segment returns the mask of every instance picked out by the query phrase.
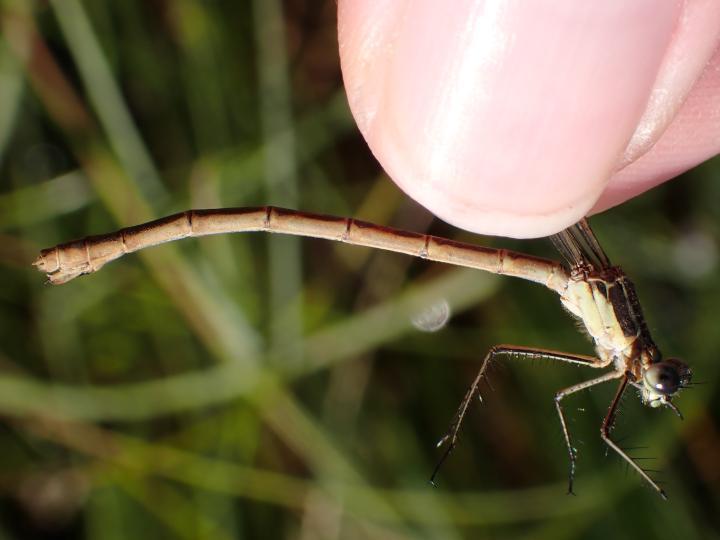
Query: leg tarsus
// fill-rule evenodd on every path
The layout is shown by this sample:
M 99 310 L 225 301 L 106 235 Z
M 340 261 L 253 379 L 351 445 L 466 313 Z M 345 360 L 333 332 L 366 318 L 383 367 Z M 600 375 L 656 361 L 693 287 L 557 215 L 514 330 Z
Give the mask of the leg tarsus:
M 627 454 L 610 438 L 608 429 L 607 431 L 604 425 L 601 429 L 601 437 L 608 447 L 616 452 L 626 463 L 630 467 L 638 473 L 664 500 L 668 500 L 666 493 L 650 475 L 648 471 L 639 466 L 634 459 Z
M 455 441 L 451 441 L 436 465 L 430 478 L 429 482 L 432 486 L 436 487 L 435 479 L 440 469 L 447 458 L 454 448 L 456 443 Z M 441 443 L 448 438 L 446 435 L 441 442 Z

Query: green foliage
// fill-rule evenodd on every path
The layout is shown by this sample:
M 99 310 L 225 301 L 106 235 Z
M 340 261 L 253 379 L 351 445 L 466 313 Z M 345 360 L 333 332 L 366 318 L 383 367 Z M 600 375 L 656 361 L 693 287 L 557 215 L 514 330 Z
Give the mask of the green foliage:
M 26 538 L 46 532 L 85 538 L 480 538 L 709 538 L 718 527 L 718 311 L 717 246 L 720 235 L 719 161 L 711 161 L 681 179 L 597 218 L 593 223 L 610 256 L 634 277 L 652 330 L 666 355 L 686 358 L 703 384 L 679 397 L 685 423 L 666 411 L 644 410 L 632 394 L 626 399 L 617 433 L 640 455 L 656 457 L 671 499 L 665 504 L 605 451 L 597 433 L 613 389 L 603 388 L 569 399 L 568 412 L 579 443 L 578 497 L 565 496 L 566 456 L 551 399 L 555 390 L 587 378 L 584 370 L 547 364 L 497 366 L 483 392 L 485 406 L 472 408 L 459 445 L 433 488 L 426 483 L 440 452 L 433 446 L 445 430 L 483 355 L 493 343 L 512 343 L 588 353 L 592 351 L 551 293 L 530 284 L 321 241 L 251 235 L 190 240 L 123 259 L 102 271 L 59 287 L 48 286 L 30 264 L 40 248 L 86 235 L 106 232 L 187 208 L 279 204 L 467 239 L 469 235 L 448 229 L 401 195 L 378 168 L 355 129 L 345 103 L 337 59 L 334 2 L 210 1 L 1 1 L 0 6 L 0 401 L 5 428 L 0 434 L 1 533 L 8 538 Z M 410 321 L 418 311 L 443 298 L 455 313 L 448 326 L 433 334 L 420 333 Z M 474 239 L 554 257 L 549 243 Z

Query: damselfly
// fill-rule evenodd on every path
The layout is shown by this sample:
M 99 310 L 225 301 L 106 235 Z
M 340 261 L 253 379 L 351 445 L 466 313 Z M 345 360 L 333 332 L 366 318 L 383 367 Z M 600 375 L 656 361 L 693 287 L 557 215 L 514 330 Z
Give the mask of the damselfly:
M 104 235 L 89 237 L 43 250 L 34 263 L 53 284 L 62 284 L 78 276 L 94 272 L 112 260 L 147 247 L 188 237 L 237 232 L 264 231 L 326 239 L 402 253 L 440 262 L 521 278 L 542 284 L 558 293 L 563 306 L 581 321 L 594 343 L 597 356 L 589 356 L 509 345 L 499 345 L 492 348 L 483 359 L 476 377 L 461 403 L 448 432 L 437 445 L 448 445 L 432 475 L 433 480 L 440 467 L 457 443 L 459 430 L 470 404 L 479 391 L 480 384 L 491 361 L 502 356 L 521 359 L 549 359 L 592 368 L 610 368 L 603 375 L 558 391 L 554 399 L 570 461 L 568 491 L 573 492 L 576 455 L 562 403 L 564 397 L 606 382 L 619 381 L 619 385 L 601 425 L 601 439 L 665 499 L 665 492 L 651 476 L 610 437 L 622 396 L 631 386 L 638 390 L 642 403 L 654 408 L 667 407 L 682 417 L 672 398 L 691 383 L 691 369 L 676 358 L 663 358 L 651 337 L 643 316 L 634 285 L 620 268 L 612 265 L 596 239 L 587 221 L 583 220 L 550 238 L 565 260 L 565 264 L 501 249 L 488 248 L 427 235 L 408 232 L 350 219 L 302 212 L 267 206 L 258 208 L 192 210 Z

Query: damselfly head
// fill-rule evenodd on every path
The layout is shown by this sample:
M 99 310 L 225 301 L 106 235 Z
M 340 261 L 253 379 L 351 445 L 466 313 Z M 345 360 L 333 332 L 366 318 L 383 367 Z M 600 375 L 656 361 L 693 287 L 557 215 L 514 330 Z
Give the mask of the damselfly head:
M 675 395 L 683 388 L 687 387 L 690 383 L 692 373 L 690 368 L 684 363 L 677 359 L 672 358 L 653 364 L 644 371 L 643 376 L 642 395 L 644 403 L 654 408 L 662 406 L 668 406 L 674 408 L 671 404 L 671 398 Z

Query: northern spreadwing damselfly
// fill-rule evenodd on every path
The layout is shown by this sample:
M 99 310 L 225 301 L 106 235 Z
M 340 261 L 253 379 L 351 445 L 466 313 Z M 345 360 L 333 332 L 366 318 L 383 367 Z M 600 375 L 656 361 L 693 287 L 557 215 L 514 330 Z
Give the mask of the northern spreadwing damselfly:
M 184 238 L 236 232 L 262 231 L 326 239 L 402 253 L 434 261 L 517 277 L 539 283 L 559 294 L 562 305 L 581 322 L 595 344 L 596 357 L 510 345 L 499 345 L 491 348 L 482 361 L 477 375 L 458 408 L 449 430 L 437 446 L 447 445 L 432 478 L 457 443 L 459 430 L 470 404 L 479 393 L 480 384 L 492 360 L 498 357 L 525 359 L 547 359 L 598 369 L 609 368 L 604 374 L 558 391 L 554 399 L 570 461 L 568 489 L 572 494 L 575 471 L 576 453 L 562 404 L 564 397 L 606 382 L 620 381 L 600 428 L 601 439 L 665 499 L 665 492 L 646 470 L 611 438 L 621 398 L 632 387 L 638 391 L 642 403 L 653 408 L 666 407 L 682 417 L 672 398 L 690 384 L 691 369 L 679 359 L 662 357 L 648 330 L 633 283 L 618 266 L 613 266 L 596 239 L 587 221 L 583 220 L 550 238 L 564 260 L 564 264 L 502 249 L 494 249 L 376 225 L 357 220 L 309 213 L 267 206 L 256 208 L 191 210 L 108 234 L 89 237 L 43 250 L 34 264 L 54 284 L 61 284 L 81 275 L 95 272 L 112 260 L 147 247 Z

